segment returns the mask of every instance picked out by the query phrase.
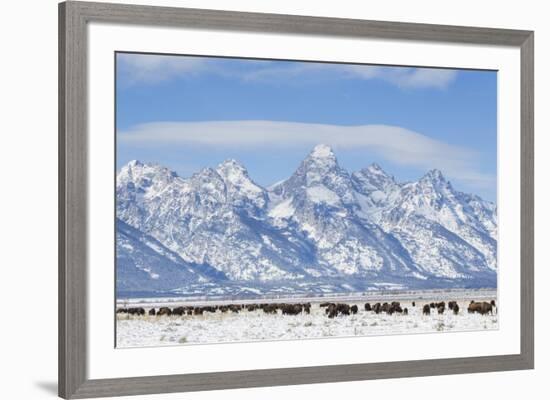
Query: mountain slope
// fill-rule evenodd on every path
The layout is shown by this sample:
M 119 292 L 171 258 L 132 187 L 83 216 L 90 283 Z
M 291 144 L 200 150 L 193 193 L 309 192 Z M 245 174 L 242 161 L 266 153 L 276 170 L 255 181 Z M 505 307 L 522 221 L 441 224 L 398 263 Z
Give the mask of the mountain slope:
M 496 270 L 496 208 L 476 197 L 466 195 L 455 190 L 439 171 L 433 169 L 418 181 L 399 185 L 391 181 L 377 179 L 377 184 L 371 185 L 374 180 L 372 176 L 379 177 L 379 172 L 362 171 L 362 181 L 356 180 L 356 188 L 365 199 L 362 203 L 365 215 L 398 239 L 409 252 L 416 263 L 423 271 L 439 277 L 460 278 L 473 278 L 477 275 L 489 275 Z
M 279 226 L 291 221 L 296 223 L 296 229 L 307 236 L 316 245 L 318 262 L 332 269 L 332 276 L 375 273 L 380 274 L 396 273 L 413 276 L 419 272 L 404 248 L 376 225 L 366 220 L 361 220 L 356 216 L 359 208 L 350 175 L 340 167 L 334 154 L 328 146 L 318 145 L 301 164 L 295 173 L 286 181 L 272 188 L 272 199 L 275 204 L 271 214 Z M 277 202 L 293 209 L 293 213 L 282 218 L 276 218 L 279 210 Z
M 456 191 L 438 170 L 430 171 L 417 182 L 399 183 L 376 164 L 350 174 L 340 166 L 332 148 L 318 144 L 287 180 L 265 189 L 251 179 L 245 167 L 234 160 L 227 160 L 214 168 L 206 168 L 185 179 L 162 166 L 132 161 L 122 168 L 117 177 L 117 216 L 120 220 L 120 235 L 117 229 L 118 268 L 135 289 L 176 288 L 189 284 L 222 285 L 294 293 L 301 287 L 315 292 L 326 284 L 326 291 L 347 289 L 357 291 L 395 285 L 412 288 L 496 285 L 497 216 L 495 205 L 476 196 Z M 169 276 L 170 284 L 158 283 L 165 278 L 152 278 L 163 265 L 167 265 L 164 275 Z M 149 271 L 138 267 L 146 264 L 154 267 Z M 124 247 L 129 244 L 137 250 L 129 252 Z M 195 271 L 201 277 L 197 281 L 194 274 L 183 270 Z M 197 270 L 198 265 L 208 269 Z
M 141 232 L 117 218 L 116 224 L 117 280 L 117 289 L 122 291 L 143 290 L 168 290 L 178 288 L 183 281 L 187 284 L 196 283 L 203 283 L 213 281 L 219 282 L 226 279 L 224 275 L 217 270 L 209 266 L 191 264 L 186 262 L 155 239 Z

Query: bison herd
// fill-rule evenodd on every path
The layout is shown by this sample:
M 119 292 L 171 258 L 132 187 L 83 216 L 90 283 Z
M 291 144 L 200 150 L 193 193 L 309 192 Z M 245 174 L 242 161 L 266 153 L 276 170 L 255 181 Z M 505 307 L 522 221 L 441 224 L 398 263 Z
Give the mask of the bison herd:
M 252 312 L 260 309 L 267 314 L 278 314 L 280 309 L 282 315 L 311 314 L 311 303 L 269 303 L 235 304 L 208 306 L 181 306 L 172 308 L 168 307 L 152 308 L 147 311 L 141 307 L 117 308 L 117 314 L 124 314 L 142 316 L 146 314 L 153 316 L 167 316 L 202 315 L 206 313 L 237 313 L 245 311 Z M 407 315 L 409 311 L 407 307 L 402 307 L 398 301 L 371 304 L 369 303 L 364 304 L 364 311 L 377 314 L 384 313 L 389 315 L 396 314 Z M 334 318 L 340 315 L 347 316 L 358 313 L 359 309 L 358 305 L 351 305 L 344 303 L 325 302 L 320 304 L 328 318 Z M 433 311 L 443 315 L 447 309 L 455 315 L 459 314 L 460 308 L 456 301 L 445 302 L 441 301 L 422 305 L 422 315 L 430 315 Z M 496 309 L 495 300 L 479 302 L 471 301 L 467 309 L 468 313 L 478 313 L 482 315 L 493 314 Z M 414 300 L 410 306 L 416 307 Z
M 165 307 L 161 307 L 157 310 L 154 308 L 149 309 L 148 315 L 153 316 L 169 316 L 174 315 L 178 316 L 189 315 L 202 315 L 205 313 L 215 313 L 219 311 L 222 313 L 229 313 L 227 312 L 238 313 L 244 311 L 250 312 L 260 310 L 267 314 L 277 314 L 279 309 L 283 315 L 295 315 L 303 313 L 309 314 L 311 309 L 311 303 L 265 303 L 259 304 L 256 303 L 252 304 L 234 304 L 210 306 L 181 306 L 173 308 Z M 117 314 L 146 315 L 145 309 L 141 307 L 134 307 L 130 308 L 117 308 Z

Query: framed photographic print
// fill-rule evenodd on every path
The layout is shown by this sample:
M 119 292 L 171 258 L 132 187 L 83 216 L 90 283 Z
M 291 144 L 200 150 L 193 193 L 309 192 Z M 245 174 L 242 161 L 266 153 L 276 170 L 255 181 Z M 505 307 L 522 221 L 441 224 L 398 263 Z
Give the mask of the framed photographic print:
M 65 398 L 78 398 L 495 371 L 533 368 L 533 32 L 525 31 L 81 2 L 60 3 L 60 81 L 59 395 Z

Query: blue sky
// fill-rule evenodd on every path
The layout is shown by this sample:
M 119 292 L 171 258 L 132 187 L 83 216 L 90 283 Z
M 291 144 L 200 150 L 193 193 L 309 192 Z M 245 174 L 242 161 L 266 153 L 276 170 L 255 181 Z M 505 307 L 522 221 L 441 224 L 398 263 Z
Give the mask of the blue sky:
M 332 146 L 341 165 L 351 172 L 376 162 L 399 181 L 415 180 L 432 168 L 439 168 L 457 189 L 476 194 L 494 202 L 496 196 L 497 72 L 482 71 L 258 60 L 117 53 L 117 168 L 134 159 L 162 164 L 175 170 L 182 176 L 188 176 L 204 167 L 214 166 L 228 158 L 238 159 L 247 168 L 251 177 L 260 184 L 266 186 L 289 177 L 315 144 L 323 142 Z

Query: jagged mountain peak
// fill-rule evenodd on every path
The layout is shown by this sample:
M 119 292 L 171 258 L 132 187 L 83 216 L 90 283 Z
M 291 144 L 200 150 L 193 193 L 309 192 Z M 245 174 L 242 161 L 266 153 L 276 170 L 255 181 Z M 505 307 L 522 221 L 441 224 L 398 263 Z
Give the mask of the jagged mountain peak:
M 331 147 L 327 145 L 321 144 L 317 144 L 313 149 L 308 155 L 302 162 L 299 169 L 313 170 L 317 170 L 320 172 L 327 172 L 330 170 L 338 170 L 340 169 L 337 158 Z
M 372 163 L 371 165 L 353 173 L 352 175 L 352 179 L 355 189 L 360 193 L 366 194 L 375 191 L 385 191 L 390 187 L 396 187 L 398 186 L 394 179 L 394 177 L 390 175 L 385 171 L 376 163 Z
M 237 161 L 233 159 L 227 159 L 218 165 L 215 170 L 225 180 L 235 184 L 239 182 L 246 181 L 252 181 L 249 177 L 247 169 L 243 165 Z
M 331 158 L 335 159 L 336 157 L 334 153 L 332 148 L 330 146 L 320 143 L 322 144 L 317 144 L 312 150 L 309 155 L 309 157 L 316 158 Z
M 366 170 L 372 173 L 381 173 L 387 175 L 387 173 L 383 170 L 381 166 L 375 162 L 372 162 L 366 169 Z
M 152 175 L 157 174 L 161 174 L 168 175 L 176 177 L 177 173 L 159 164 L 155 163 L 142 162 L 142 161 L 136 159 L 130 161 L 125 165 L 121 169 L 118 176 L 133 175 L 139 176 L 145 174 Z
M 225 160 L 218 165 L 216 169 L 219 171 L 220 170 L 236 170 L 244 172 L 247 172 L 246 168 L 239 162 L 234 159 L 230 158 Z
M 133 160 L 122 167 L 116 178 L 117 191 L 125 187 L 129 190 L 153 195 L 169 185 L 176 183 L 182 183 L 183 181 L 175 171 L 155 163 L 145 163 L 138 160 Z
M 364 168 L 354 174 L 358 173 L 366 177 L 370 177 L 371 179 L 380 180 L 394 181 L 394 177 L 385 171 L 380 165 L 376 163 L 371 163 L 368 167 Z
M 446 185 L 444 186 L 450 185 L 449 181 L 446 179 L 442 172 L 438 169 L 430 169 L 420 180 L 420 182 L 426 183 L 430 183 L 440 185 Z
M 256 209 L 254 213 L 255 214 L 267 205 L 267 195 L 266 190 L 257 184 L 249 177 L 247 169 L 240 163 L 233 159 L 228 159 L 217 166 L 216 171 L 221 177 L 225 184 L 228 197 L 233 203 L 241 207 L 251 206 Z

